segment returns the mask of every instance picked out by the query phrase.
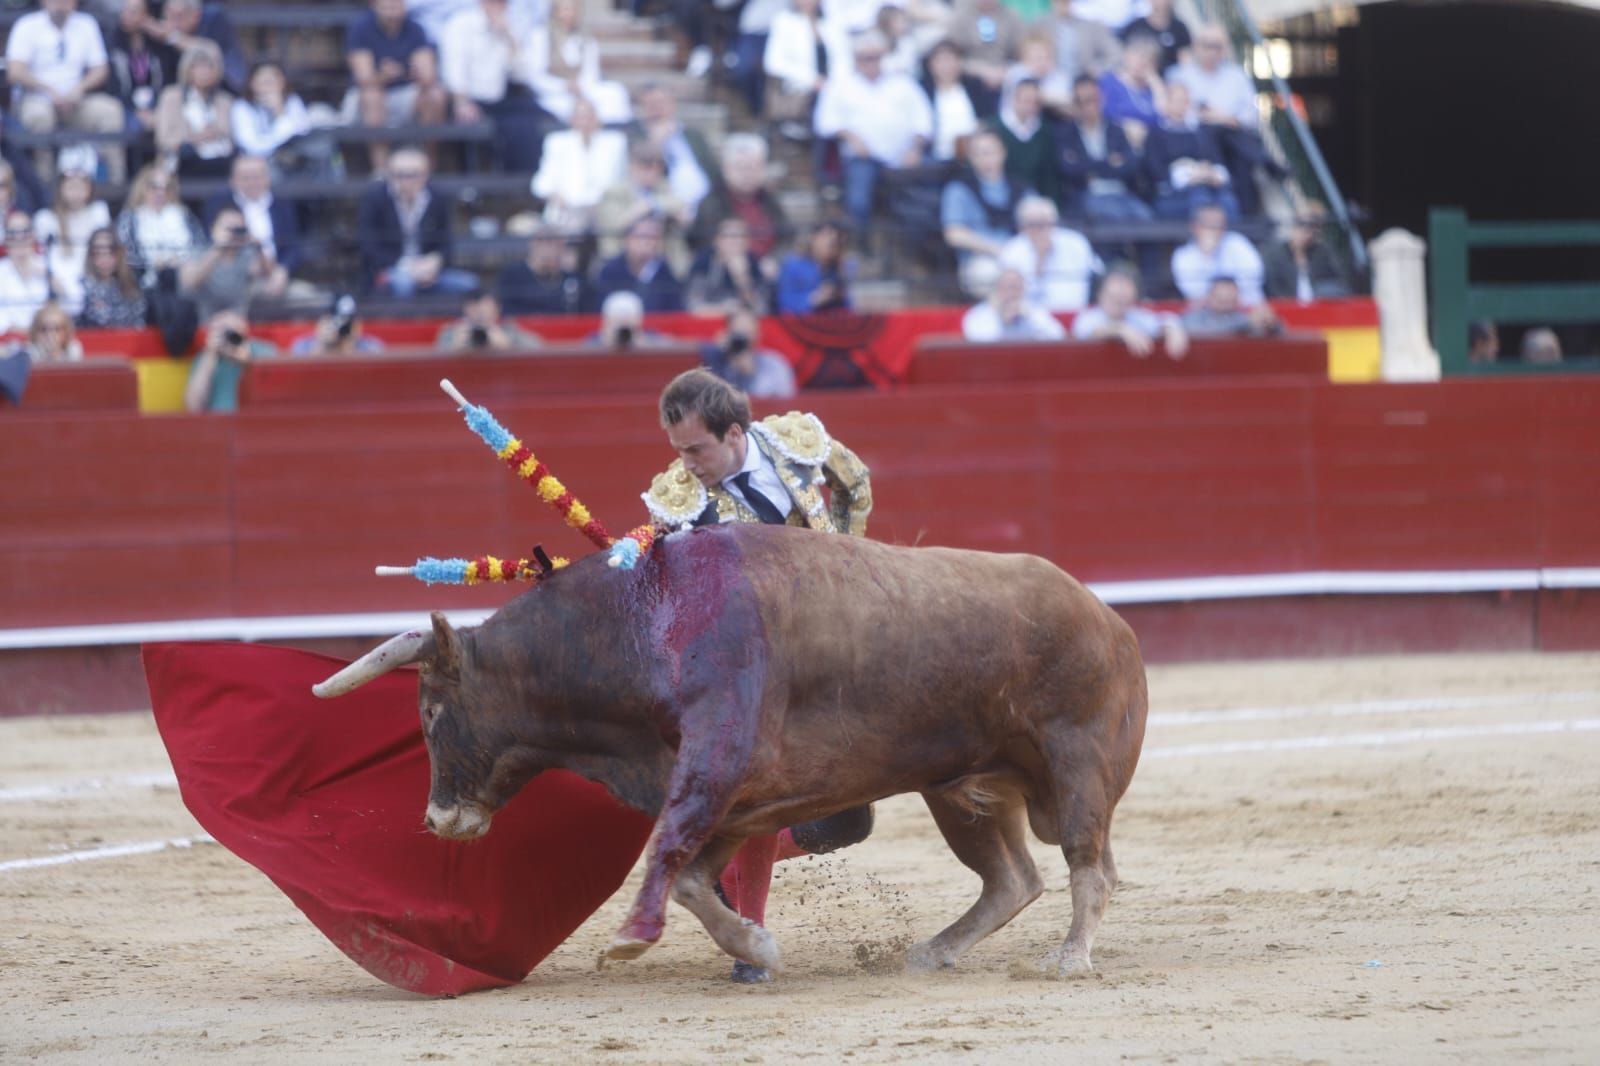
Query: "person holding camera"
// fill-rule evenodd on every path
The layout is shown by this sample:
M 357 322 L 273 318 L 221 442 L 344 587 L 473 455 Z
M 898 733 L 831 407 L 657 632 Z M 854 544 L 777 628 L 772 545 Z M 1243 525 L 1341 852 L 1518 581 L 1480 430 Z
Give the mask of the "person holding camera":
M 320 318 L 314 331 L 299 337 L 291 343 L 289 353 L 293 357 L 316 357 L 333 358 L 355 355 L 380 354 L 386 349 L 383 340 L 365 333 L 356 301 L 350 294 L 341 294 L 335 298 L 328 314 Z
M 178 270 L 180 291 L 195 301 L 200 318 L 206 321 L 223 309 L 244 310 L 255 297 L 280 298 L 288 286 L 288 273 L 250 233 L 242 213 L 237 208 L 226 208 L 218 212 L 212 226 L 210 247 L 190 258 Z
M 542 342 L 539 337 L 517 326 L 514 322 L 503 319 L 498 297 L 492 292 L 481 289 L 468 294 L 465 298 L 461 317 L 445 325 L 436 339 L 436 347 L 440 352 L 453 354 L 468 353 L 509 353 L 530 351 L 538 348 Z
M 240 383 L 247 367 L 253 360 L 277 356 L 277 349 L 268 342 L 251 337 L 249 322 L 242 312 L 225 308 L 207 319 L 205 344 L 192 363 L 185 391 L 185 407 L 191 413 L 217 412 L 230 413 L 238 410 Z
M 702 345 L 702 363 L 720 378 L 754 398 L 789 399 L 797 392 L 793 368 L 782 355 L 757 347 L 759 336 L 759 318 L 749 307 L 734 307 L 726 316 L 724 329 L 716 342 Z

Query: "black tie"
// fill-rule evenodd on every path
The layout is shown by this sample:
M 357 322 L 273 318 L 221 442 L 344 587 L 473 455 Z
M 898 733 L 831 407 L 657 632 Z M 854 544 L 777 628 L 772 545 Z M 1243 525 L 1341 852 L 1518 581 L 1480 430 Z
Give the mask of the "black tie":
M 763 524 L 785 524 L 786 518 L 774 503 L 750 484 L 751 471 L 742 471 L 734 476 L 731 480 L 740 491 L 749 505 Z

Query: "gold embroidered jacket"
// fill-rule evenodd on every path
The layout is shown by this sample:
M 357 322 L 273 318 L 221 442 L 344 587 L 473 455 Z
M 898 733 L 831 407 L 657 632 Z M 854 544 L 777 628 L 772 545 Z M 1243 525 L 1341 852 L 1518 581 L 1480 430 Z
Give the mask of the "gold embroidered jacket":
M 869 470 L 853 452 L 828 434 L 820 420 L 811 414 L 795 411 L 771 416 L 751 425 L 748 437 L 771 460 L 793 503 L 787 524 L 863 536 L 872 504 Z M 708 490 L 684 466 L 680 458 L 655 478 L 642 498 L 654 519 L 671 529 L 710 523 L 702 517 L 713 507 L 716 522 L 759 522 L 759 518 L 743 500 L 718 485 Z M 831 492 L 831 507 L 824 499 L 821 489 L 825 483 Z

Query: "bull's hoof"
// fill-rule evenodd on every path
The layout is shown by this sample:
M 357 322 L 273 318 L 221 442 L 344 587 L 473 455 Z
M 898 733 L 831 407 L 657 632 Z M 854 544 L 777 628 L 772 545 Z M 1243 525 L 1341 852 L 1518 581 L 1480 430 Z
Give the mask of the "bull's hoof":
M 597 968 L 603 967 L 606 961 L 627 961 L 636 959 L 649 950 L 652 945 L 649 941 L 634 938 L 616 937 L 600 957 Z
M 773 980 L 773 974 L 769 969 L 753 965 L 743 960 L 735 960 L 730 977 L 733 983 L 747 985 L 769 983 Z
M 1054 981 L 1094 976 L 1094 972 L 1087 956 L 1079 954 L 1066 955 L 1058 950 L 1036 960 L 1015 960 L 1009 966 L 1009 976 L 1015 980 L 1039 980 Z
M 781 970 L 779 951 L 776 940 L 769 931 L 758 925 L 750 925 L 745 940 L 746 950 L 739 953 L 741 959 L 758 968 L 777 972 Z
M 910 947 L 905 958 L 905 969 L 911 973 L 927 973 L 953 967 L 953 960 L 933 947 L 931 941 L 926 941 Z

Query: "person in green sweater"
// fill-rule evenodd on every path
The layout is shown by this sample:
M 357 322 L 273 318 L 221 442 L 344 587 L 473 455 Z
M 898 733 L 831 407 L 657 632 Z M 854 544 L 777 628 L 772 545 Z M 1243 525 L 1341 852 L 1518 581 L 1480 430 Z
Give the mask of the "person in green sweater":
M 1013 88 L 1010 107 L 1003 109 L 998 118 L 990 121 L 991 127 L 998 133 L 1006 148 L 1006 175 L 1052 200 L 1058 199 L 1058 166 L 1055 141 L 1043 117 L 1040 85 L 1035 79 L 1022 79 Z

